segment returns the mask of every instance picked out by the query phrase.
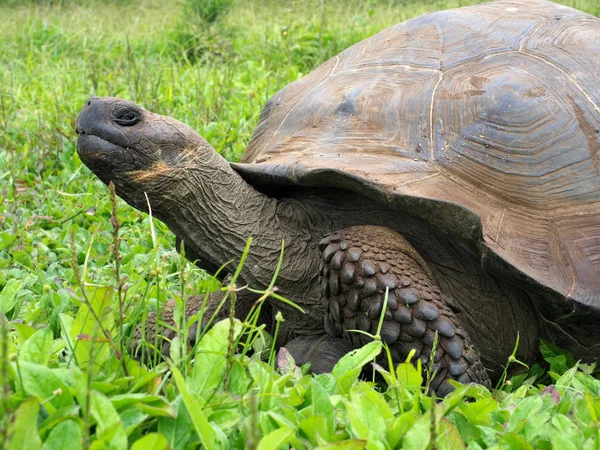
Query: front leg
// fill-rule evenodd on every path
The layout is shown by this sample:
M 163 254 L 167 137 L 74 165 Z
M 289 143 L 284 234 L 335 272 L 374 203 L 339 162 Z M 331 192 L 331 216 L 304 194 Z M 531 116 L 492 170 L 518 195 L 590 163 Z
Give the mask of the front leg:
M 490 388 L 491 381 L 467 335 L 436 285 L 430 270 L 414 248 L 399 234 L 387 228 L 372 226 L 358 226 L 335 232 L 325 237 L 319 244 L 322 255 L 321 279 L 322 297 L 326 309 L 325 327 L 329 335 L 348 339 L 355 348 L 365 344 L 370 338 L 360 333 L 352 333 L 347 330 L 357 329 L 375 334 L 377 329 L 384 301 L 385 289 L 390 288 L 381 333 L 382 340 L 388 344 L 395 364 L 402 362 L 412 349 L 425 366 L 429 362 L 436 331 L 439 343 L 434 358 L 434 367 L 438 370 L 431 383 L 431 389 L 442 397 L 453 389 L 447 380 L 454 379 L 462 383 L 475 382 Z
M 286 343 L 285 347 L 293 357 L 297 365 L 301 366 L 309 362 L 311 363 L 311 371 L 316 374 L 328 373 L 332 371 L 336 363 L 345 355 L 353 350 L 351 343 L 347 339 L 331 337 L 325 334 L 317 335 L 299 336 Z
M 145 324 L 141 324 L 135 329 L 132 352 L 137 360 L 152 361 L 155 353 L 153 349 L 157 348 L 163 357 L 169 357 L 171 341 L 175 338 L 179 324 L 175 324 L 174 315 L 176 301 L 172 299 L 166 302 L 159 318 L 156 311 L 149 313 Z M 223 299 L 225 293 L 221 290 L 208 294 L 202 321 L 202 329 L 219 321 L 228 318 L 230 313 L 230 297 L 224 302 L 220 309 L 218 308 Z M 258 298 L 257 294 L 244 290 L 236 292 L 235 318 L 244 321 Z M 201 310 L 204 302 L 204 294 L 187 297 L 185 317 L 186 322 Z M 269 333 L 271 330 L 272 312 L 269 304 L 263 303 L 257 324 L 265 324 Z M 198 321 L 190 327 L 188 338 L 188 344 L 191 348 L 195 345 L 198 332 Z

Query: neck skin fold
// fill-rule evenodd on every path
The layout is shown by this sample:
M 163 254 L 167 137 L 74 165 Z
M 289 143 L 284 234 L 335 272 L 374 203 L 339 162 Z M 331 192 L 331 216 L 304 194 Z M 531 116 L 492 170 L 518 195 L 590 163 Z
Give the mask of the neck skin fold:
M 160 199 L 162 214 L 156 214 L 187 246 L 214 265 L 219 266 L 229 261 L 228 271 L 233 272 L 241 257 L 249 236 L 254 239 L 242 272 L 243 281 L 238 282 L 239 286 L 245 283 L 254 288 L 266 288 L 270 283 L 278 263 L 283 240 L 285 242 L 284 259 L 276 284 L 283 296 L 299 292 L 307 294 L 310 298 L 289 298 L 302 304 L 318 303 L 318 261 L 317 238 L 310 234 L 310 226 L 306 212 L 296 205 L 271 198 L 254 189 L 233 170 L 228 162 L 214 151 L 195 152 L 193 159 L 188 159 L 164 179 L 163 183 L 176 183 L 176 186 L 162 186 L 162 192 L 171 194 Z M 300 317 L 290 318 L 298 314 L 297 310 L 287 308 L 279 302 L 275 306 L 284 310 L 290 320 L 305 322 Z

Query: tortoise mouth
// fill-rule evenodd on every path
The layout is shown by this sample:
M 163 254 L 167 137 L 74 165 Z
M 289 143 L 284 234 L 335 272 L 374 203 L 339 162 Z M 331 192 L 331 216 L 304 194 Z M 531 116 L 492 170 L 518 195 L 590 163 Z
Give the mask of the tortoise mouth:
M 79 135 L 77 141 L 77 150 L 80 157 L 86 156 L 86 157 L 90 156 L 108 154 L 119 152 L 123 152 L 124 148 L 110 142 L 98 136 L 81 131 L 78 131 Z
M 117 174 L 132 169 L 134 164 L 134 156 L 130 149 L 122 147 L 93 134 L 79 131 L 79 136 L 77 142 L 77 152 L 82 162 L 104 182 L 114 181 Z

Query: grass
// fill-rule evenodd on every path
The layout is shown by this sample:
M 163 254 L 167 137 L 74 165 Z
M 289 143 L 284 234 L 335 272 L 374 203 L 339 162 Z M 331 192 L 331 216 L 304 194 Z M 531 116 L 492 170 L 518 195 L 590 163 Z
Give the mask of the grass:
M 356 380 L 359 369 L 380 349 L 377 343 L 344 360 L 332 375 L 308 376 L 288 361 L 280 372 L 257 358 L 233 357 L 223 343 L 256 327 L 222 322 L 206 334 L 195 353 L 204 364 L 192 365 L 186 352 L 170 366 L 163 364 L 149 370 L 127 357 L 126 342 L 143 315 L 183 293 L 212 291 L 219 285 L 205 274 L 180 262 L 171 233 L 161 224 L 117 201 L 121 243 L 115 248 L 113 207 L 108 190 L 79 161 L 75 152 L 74 120 L 88 95 L 124 96 L 160 113 L 176 117 L 195 127 L 226 159 L 239 159 L 268 97 L 350 45 L 390 25 L 428 11 L 477 3 L 473 1 L 289 1 L 169 1 L 109 2 L 61 0 L 50 2 L 0 2 L 0 299 L 0 309 L 10 320 L 1 324 L 0 364 L 2 383 L 0 442 L 11 448 L 98 448 L 155 447 L 192 448 L 200 443 L 207 448 L 364 448 L 462 448 L 596 448 L 599 444 L 600 384 L 592 375 L 596 367 L 579 364 L 549 345 L 543 348 L 550 367 L 547 373 L 537 367 L 491 393 L 479 387 L 463 387 L 437 405 L 421 392 L 421 374 L 405 363 L 386 376 L 387 388 Z M 591 13 L 600 12 L 597 1 L 562 2 Z M 220 384 L 227 368 L 228 389 Z M 115 277 L 115 261 L 120 258 L 119 276 Z

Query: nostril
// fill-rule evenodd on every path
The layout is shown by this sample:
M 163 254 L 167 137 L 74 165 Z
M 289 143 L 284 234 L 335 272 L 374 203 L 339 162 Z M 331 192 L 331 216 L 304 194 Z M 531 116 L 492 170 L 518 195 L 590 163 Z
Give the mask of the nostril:
M 91 105 L 91 101 L 88 101 L 87 104 L 87 106 L 90 106 Z

